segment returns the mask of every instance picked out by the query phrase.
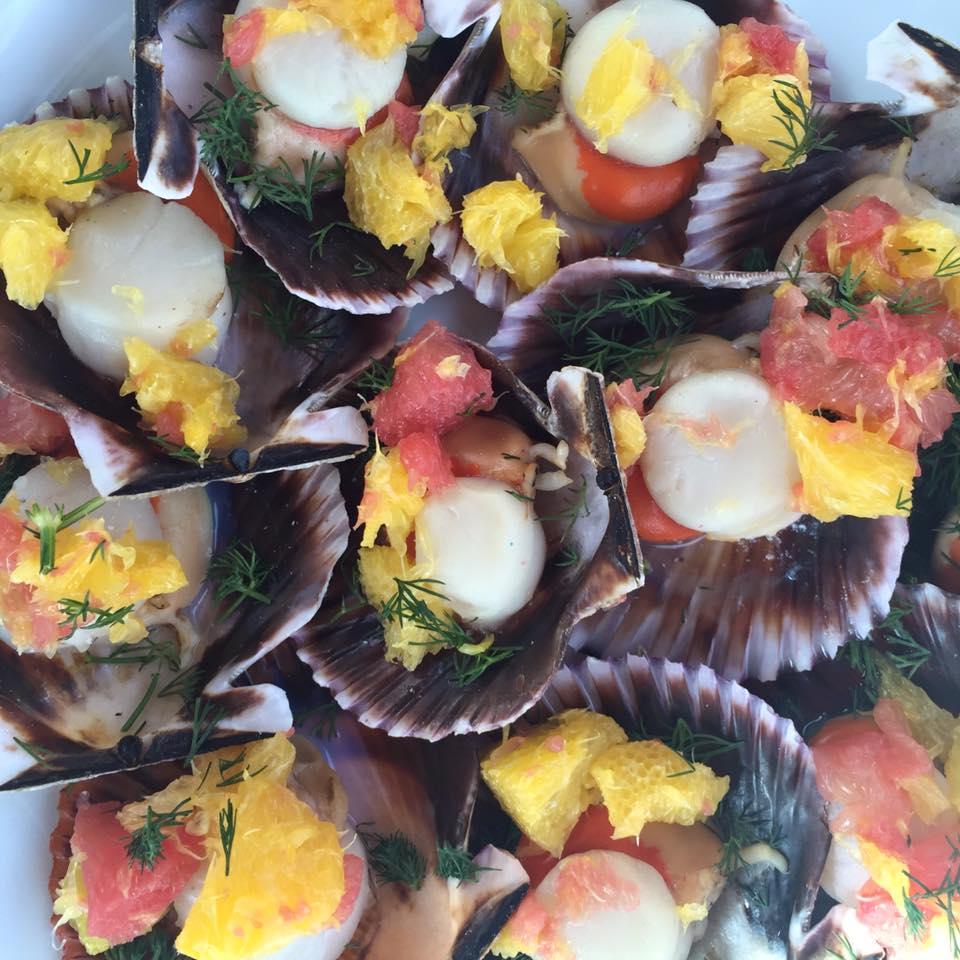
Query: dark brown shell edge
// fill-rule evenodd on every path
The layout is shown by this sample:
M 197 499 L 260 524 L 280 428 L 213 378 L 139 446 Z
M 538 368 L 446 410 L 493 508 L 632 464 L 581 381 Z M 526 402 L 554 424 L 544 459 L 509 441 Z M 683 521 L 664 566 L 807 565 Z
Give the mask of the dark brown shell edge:
M 79 779 L 187 756 L 196 734 L 206 732 L 205 748 L 210 749 L 291 727 L 291 713 L 284 690 L 269 684 L 233 685 L 243 672 L 309 621 L 319 609 L 333 570 L 348 542 L 349 524 L 335 467 L 321 466 L 258 477 L 243 485 L 214 484 L 206 488 L 214 507 L 215 551 L 224 549 L 236 539 L 248 540 L 273 570 L 268 584 L 269 606 L 247 600 L 225 621 L 208 580 L 183 613 L 201 639 L 197 655 L 181 667 L 196 666 L 203 705 L 209 707 L 208 718 L 223 712 L 219 723 L 194 726 L 194 704 L 176 709 L 177 700 L 151 700 L 141 718 L 149 723 L 142 735 L 121 733 L 122 718 L 92 716 L 82 725 L 76 721 L 87 700 L 111 703 L 111 691 L 132 686 L 146 690 L 152 671 L 145 668 L 87 663 L 81 654 L 67 653 L 52 657 L 16 653 L 9 645 L 0 643 L 0 764 L 5 780 L 0 791 Z M 16 738 L 42 759 L 36 763 Z
M 577 658 L 557 674 L 539 703 L 527 716 L 535 721 L 569 708 L 585 707 L 611 716 L 627 730 L 662 729 L 684 718 L 692 730 L 742 742 L 738 750 L 712 758 L 709 765 L 719 773 L 731 776 L 730 801 L 770 819 L 774 834 L 783 839 L 777 846 L 789 862 L 789 872 L 784 875 L 769 867 L 741 868 L 727 886 L 733 897 L 726 897 L 711 911 L 704 939 L 694 947 L 694 955 L 717 960 L 742 960 L 724 936 L 726 924 L 744 922 L 791 956 L 810 926 L 812 908 L 829 844 L 824 805 L 816 789 L 812 755 L 791 722 L 777 715 L 769 705 L 736 683 L 721 678 L 709 669 L 632 656 L 611 662 Z
M 374 236 L 357 231 L 331 230 L 325 238 L 322 258 L 312 255 L 315 234 L 329 225 L 350 221 L 340 192 L 320 194 L 314 201 L 310 222 L 277 204 L 261 203 L 251 210 L 245 208 L 219 171 L 212 172 L 219 197 L 243 241 L 279 276 L 290 292 L 321 307 L 359 314 L 381 314 L 416 305 L 453 287 L 442 264 L 430 255 L 414 276 L 409 277 L 410 263 L 399 248 L 385 249 Z M 175 192 L 188 174 L 197 146 L 197 134 L 176 108 L 170 89 L 190 90 L 191 107 L 197 108 L 202 81 L 216 86 L 218 63 L 207 55 L 186 55 L 176 48 L 176 61 L 167 66 L 197 74 L 190 77 L 164 76 L 165 49 L 177 44 L 177 24 L 195 19 L 205 25 L 203 37 L 209 49 L 219 50 L 222 43 L 221 13 L 231 12 L 216 0 L 187 0 L 176 4 L 166 0 L 135 0 L 138 117 L 147 118 L 148 131 L 136 140 L 138 160 L 144 169 L 173 170 L 164 188 Z M 152 118 L 176 112 L 188 126 L 185 141 L 172 139 Z M 481 19 L 470 36 L 484 32 Z M 474 44 L 469 55 L 476 56 L 483 52 Z M 179 124 L 168 120 L 169 128 Z
M 140 495 L 219 480 L 239 481 L 263 473 L 350 458 L 366 447 L 366 426 L 352 408 L 327 408 L 332 397 L 371 362 L 391 349 L 408 316 L 404 309 L 359 320 L 349 313 L 316 310 L 309 323 L 323 325 L 324 340 L 316 351 L 285 344 L 254 311 L 255 302 L 239 284 L 235 288 L 235 314 L 217 363 L 241 382 L 238 411 L 249 431 L 248 448 L 234 450 L 226 460 L 210 460 L 203 466 L 170 456 L 141 430 L 132 401 L 119 397 L 118 386 L 96 375 L 72 355 L 45 306 L 29 312 L 0 294 L 0 386 L 62 415 L 98 490 L 105 495 Z M 99 88 L 75 91 L 59 102 L 43 105 L 31 120 L 57 115 L 116 117 L 127 129 L 132 121 L 131 86 L 114 77 Z M 232 262 L 231 271 L 236 279 L 255 272 L 252 253 Z
M 906 520 L 888 517 L 875 520 L 844 518 L 827 525 L 806 517 L 774 537 L 736 543 L 702 540 L 686 545 L 641 544 L 647 571 L 646 584 L 622 604 L 579 623 L 569 641 L 574 648 L 602 658 L 641 653 L 686 663 L 705 663 L 727 679 L 771 678 L 781 669 L 808 669 L 817 659 L 833 656 L 850 635 L 865 636 L 887 614 L 907 537 Z M 774 291 L 784 274 L 702 271 L 616 258 L 599 258 L 564 267 L 540 288 L 508 307 L 489 348 L 537 390 L 563 359 L 564 344 L 548 318 L 551 311 L 591 304 L 600 294 L 617 292 L 624 281 L 640 289 L 669 290 L 683 297 L 694 312 L 698 331 L 733 337 L 765 327 Z M 600 331 L 630 325 L 612 311 L 593 325 Z
M 890 107 L 898 114 L 919 114 L 955 106 L 960 100 L 960 50 L 938 37 L 902 21 L 896 21 L 868 44 L 867 65 L 867 79 L 882 83 L 900 93 L 900 99 Z
M 494 387 L 513 403 L 510 412 L 521 424 L 533 424 L 541 435 L 567 440 L 571 448 L 571 466 L 593 490 L 589 516 L 580 515 L 571 531 L 571 541 L 580 554 L 577 563 L 561 569 L 549 563 L 534 599 L 499 632 L 501 642 L 522 648 L 510 661 L 490 669 L 466 689 L 453 684 L 451 658 L 444 654 L 428 657 L 414 673 L 385 660 L 381 627 L 372 610 L 355 619 L 330 626 L 318 621 L 295 636 L 300 658 L 309 666 L 318 685 L 329 688 L 341 707 L 355 713 L 363 724 L 387 730 L 390 734 L 436 740 L 449 735 L 489 731 L 510 722 L 536 700 L 561 662 L 570 630 L 583 617 L 616 604 L 642 582 L 641 567 L 606 416 L 599 377 L 579 368 L 568 368 L 555 375 L 548 387 L 549 407 L 536 397 L 486 349 L 473 345 L 480 362 L 494 372 Z
M 482 102 L 490 109 L 478 119 L 478 131 L 468 154 L 453 158 L 453 170 L 444 187 L 455 210 L 460 208 L 464 195 L 494 180 L 513 180 L 518 174 L 531 187 L 539 190 L 539 183 L 510 144 L 517 126 L 537 124 L 543 116 L 519 114 L 511 118 L 498 109 L 500 102 L 496 92 L 509 78 L 498 35 L 491 40 L 474 76 L 468 79 L 471 102 Z M 544 216 L 556 215 L 558 224 L 566 233 L 560 244 L 560 267 L 616 251 L 628 239 L 633 255 L 661 262 L 679 263 L 685 250 L 685 229 L 691 205 L 686 200 L 664 216 L 641 224 L 598 225 L 567 215 L 543 196 Z M 447 265 L 449 272 L 483 304 L 502 310 L 520 295 L 508 276 L 495 268 L 481 268 L 476 264 L 474 251 L 463 236 L 457 217 L 433 231 L 434 253 Z M 812 86 L 819 99 L 829 97 L 830 74 L 826 64 L 825 49 L 804 21 L 778 0 L 708 0 L 698 3 L 717 24 L 736 22 L 750 15 L 764 22 L 778 24 L 790 35 L 805 42 L 810 60 Z M 705 157 L 712 157 L 716 145 L 710 140 L 704 146 Z M 613 0 L 598 0 L 593 5 L 598 12 Z M 762 235 L 757 235 L 752 242 L 759 243 Z
M 190 194 L 199 169 L 200 156 L 197 132 L 166 89 L 163 80 L 162 40 L 159 31 L 159 14 L 165 3 L 161 0 L 134 3 L 135 31 L 134 67 L 135 71 L 134 125 L 135 152 L 138 166 L 138 183 L 145 189 L 164 199 L 180 199 Z

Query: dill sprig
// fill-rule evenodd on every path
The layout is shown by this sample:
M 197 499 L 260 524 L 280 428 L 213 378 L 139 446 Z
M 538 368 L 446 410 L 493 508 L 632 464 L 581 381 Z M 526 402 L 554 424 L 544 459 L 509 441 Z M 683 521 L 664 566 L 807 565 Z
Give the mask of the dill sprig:
M 912 118 L 908 117 L 894 117 L 890 116 L 885 119 L 904 137 L 908 138 L 913 141 L 917 141 L 917 135 L 913 127 Z
M 250 770 L 249 765 L 245 764 L 247 750 L 243 749 L 237 756 L 231 759 L 221 757 L 217 760 L 220 779 L 215 786 L 219 788 L 225 788 L 239 784 L 246 779 L 252 779 L 267 769 L 268 763 L 254 771 Z
M 580 555 L 579 551 L 576 547 L 569 545 L 564 545 L 552 562 L 558 567 L 565 567 L 574 566 L 580 562 Z
M 65 514 L 63 505 L 46 507 L 34 502 L 26 511 L 26 515 L 33 527 L 25 526 L 26 530 L 40 541 L 40 549 L 39 570 L 42 575 L 53 571 L 56 560 L 56 535 L 101 507 L 105 500 L 101 497 L 95 497 Z
M 204 458 L 199 452 L 184 444 L 179 444 L 172 442 L 164 436 L 154 435 L 148 435 L 147 439 L 161 448 L 166 454 L 172 458 L 197 465 L 202 466 Z
M 274 571 L 275 565 L 267 562 L 260 557 L 253 544 L 248 541 L 239 540 L 214 557 L 210 564 L 209 579 L 216 584 L 214 596 L 221 604 L 233 598 L 220 613 L 219 619 L 223 621 L 232 616 L 244 601 L 249 599 L 267 606 L 273 601 L 261 590 Z
M 926 918 L 919 906 L 912 900 L 905 889 L 902 895 L 902 901 L 905 919 L 905 929 L 908 936 L 913 939 L 918 940 L 923 939 L 926 929 Z
M 658 733 L 649 731 L 641 719 L 640 727 L 630 732 L 630 740 L 660 740 L 685 759 L 690 769 L 671 776 L 682 776 L 694 771 L 693 763 L 706 763 L 718 756 L 739 749 L 743 742 L 739 740 L 733 740 L 710 734 L 694 732 L 684 718 L 678 718 L 672 727 L 666 727 Z
M 237 813 L 232 801 L 228 798 L 226 807 L 220 810 L 218 816 L 218 822 L 220 838 L 225 860 L 225 876 L 229 877 L 231 860 L 236 833 L 237 821 Z
M 430 596 L 445 602 L 449 599 L 434 587 L 444 582 L 434 579 L 406 580 L 394 577 L 395 594 L 382 603 L 378 612 L 381 622 L 411 623 L 429 635 L 430 639 L 421 645 L 441 644 L 454 649 L 452 679 L 457 686 L 466 686 L 474 682 L 489 668 L 512 657 L 521 648 L 513 646 L 490 646 L 483 650 L 469 650 L 464 648 L 475 647 L 479 642 L 463 627 L 452 613 L 448 611 L 441 615 L 432 610 L 426 598 Z
M 218 708 L 210 701 L 198 697 L 193 703 L 193 715 L 191 729 L 191 740 L 189 748 L 184 760 L 184 766 L 189 767 L 196 756 L 203 751 L 204 746 L 226 715 L 226 711 L 222 708 Z
M 731 877 L 745 862 L 741 852 L 746 848 L 755 844 L 762 843 L 776 849 L 782 838 L 776 834 L 771 817 L 761 811 L 751 803 L 737 804 L 728 797 L 721 805 L 716 814 L 710 827 L 721 843 L 721 857 L 717 867 L 724 876 Z
M 314 256 L 322 257 L 325 243 L 328 235 L 334 228 L 341 228 L 355 232 L 359 232 L 357 227 L 352 223 L 348 221 L 332 221 L 309 235 L 312 242 L 309 254 L 309 258 L 312 263 Z
M 676 339 L 691 329 L 693 312 L 684 299 L 671 291 L 648 288 L 639 289 L 629 281 L 619 280 L 615 291 L 602 291 L 580 304 L 568 297 L 564 298 L 565 306 L 545 309 L 544 314 L 564 343 L 563 362 L 583 366 L 600 373 L 612 381 L 631 379 L 637 384 L 659 385 L 665 371 L 668 354 Z M 621 321 L 605 335 L 595 328 L 596 322 L 615 315 Z
M 14 736 L 13 739 L 17 746 L 30 756 L 36 763 L 44 765 L 48 762 L 47 758 L 51 752 L 37 744 L 24 740 Z
M 214 97 L 205 103 L 190 120 L 200 128 L 202 139 L 201 157 L 207 165 L 221 167 L 228 182 L 234 185 L 244 186 L 253 191 L 252 207 L 264 200 L 274 203 L 309 220 L 313 218 L 313 199 L 318 193 L 342 179 L 345 170 L 337 158 L 332 168 L 324 165 L 325 155 L 314 151 L 310 159 L 301 159 L 301 170 L 295 171 L 284 158 L 277 166 L 267 166 L 254 161 L 251 143 L 253 126 L 258 112 L 274 109 L 276 105 L 262 94 L 246 85 L 233 69 L 228 59 L 221 66 L 221 76 L 225 74 L 232 84 L 233 93 L 228 96 L 209 83 L 203 85 Z
M 325 344 L 335 339 L 335 334 L 330 331 L 329 324 L 333 312 L 322 309 L 289 293 L 282 283 L 261 295 L 258 309 L 250 311 L 254 318 L 263 320 L 283 343 L 298 348 L 311 355 L 318 355 Z
M 61 640 L 67 640 L 73 637 L 77 630 L 94 630 L 121 623 L 136 608 L 134 603 L 115 609 L 98 607 L 91 604 L 89 590 L 82 600 L 62 598 L 58 601 L 59 611 L 64 617 L 57 626 L 69 628 L 69 633 L 61 637 Z
M 68 144 L 78 168 L 78 172 L 74 178 L 63 181 L 64 185 L 71 185 L 95 182 L 111 177 L 127 169 L 129 165 L 129 160 L 125 155 L 118 164 L 105 163 L 93 171 L 87 170 L 92 152 L 89 148 L 84 148 L 82 156 L 72 141 L 68 139 Z
M 871 709 L 878 699 L 881 677 L 879 661 L 883 657 L 909 679 L 931 658 L 931 652 L 912 636 L 903 623 L 904 619 L 913 612 L 913 606 L 891 605 L 890 611 L 875 629 L 870 638 L 851 638 L 838 654 L 838 659 L 846 661 L 862 678 L 861 684 L 854 690 L 854 710 Z M 884 652 L 880 652 L 876 646 L 877 639 L 883 644 Z
M 490 647 L 485 650 L 474 653 L 465 653 L 461 651 L 455 651 L 451 659 L 452 665 L 452 682 L 459 687 L 466 687 L 471 685 L 492 667 L 512 658 L 521 648 L 516 645 L 499 645 Z
M 174 941 L 169 934 L 158 928 L 129 942 L 109 948 L 103 955 L 104 960 L 186 960 L 175 948 Z
M 806 291 L 808 310 L 830 319 L 833 309 L 840 309 L 847 313 L 849 319 L 838 324 L 840 329 L 859 319 L 862 315 L 864 307 L 873 295 L 858 295 L 857 290 L 864 276 L 864 272 L 854 275 L 849 263 L 838 278 L 833 278 L 834 290 L 832 294 L 818 290 Z
M 942 911 L 946 919 L 952 958 L 960 958 L 960 835 L 955 840 L 947 835 L 946 840 L 950 848 L 949 864 L 941 883 L 933 887 L 907 871 L 903 871 L 906 878 L 919 887 L 921 891 L 905 896 L 905 902 L 910 901 L 913 905 L 914 911 L 908 911 L 907 921 L 919 914 L 923 917 L 920 902 L 934 905 Z
M 381 360 L 371 359 L 370 365 L 351 382 L 350 387 L 368 401 L 391 386 L 395 375 L 394 365 L 385 363 Z
M 180 656 L 177 643 L 169 638 L 155 639 L 149 635 L 137 644 L 120 644 L 112 648 L 108 654 L 100 655 L 86 654 L 85 659 L 88 663 L 120 665 L 127 664 L 137 664 L 141 667 L 161 662 L 174 672 L 180 670 Z
M 132 833 L 125 849 L 130 865 L 139 864 L 141 871 L 146 869 L 153 870 L 157 863 L 164 858 L 163 845 L 168 835 L 165 831 L 182 826 L 193 812 L 193 807 L 187 808 L 188 799 L 182 799 L 172 810 L 165 812 L 156 812 L 151 805 L 147 807 L 143 824 Z
M 933 277 L 941 279 L 945 279 L 960 276 L 960 252 L 958 252 L 956 247 L 951 247 L 943 256 L 938 266 L 934 272 Z
M 315 712 L 314 724 L 312 730 L 312 735 L 322 740 L 330 740 L 338 738 L 337 722 L 341 709 L 337 701 L 332 699 L 327 703 L 321 705 Z
M 426 876 L 427 863 L 425 858 L 410 838 L 398 831 L 388 835 L 358 829 L 358 833 L 367 851 L 368 862 L 380 884 L 400 883 L 414 890 L 420 890 Z
M 375 265 L 360 257 L 356 257 L 352 273 L 352 277 L 359 278 L 368 276 L 372 274 L 376 271 Z
M 763 272 L 771 269 L 769 260 L 764 250 L 758 246 L 750 247 L 744 254 L 740 266 L 743 271 L 754 272 Z
M 16 480 L 30 470 L 35 461 L 30 457 L 13 453 L 3 458 L 0 462 L 0 502 L 6 497 Z
M 498 869 L 487 867 L 479 867 L 468 851 L 449 844 L 440 844 L 437 848 L 437 863 L 434 869 L 435 874 L 442 879 L 456 879 L 460 885 L 464 883 L 474 883 L 479 881 L 480 873 Z
M 826 955 L 837 960 L 859 960 L 859 954 L 854 948 L 845 934 L 836 930 L 834 934 L 838 949 L 826 948 Z
M 772 96 L 779 113 L 774 118 L 785 130 L 786 140 L 772 140 L 768 141 L 788 151 L 781 164 L 783 170 L 792 170 L 815 151 L 838 151 L 838 147 L 831 144 L 836 138 L 836 132 L 822 133 L 820 126 L 820 116 L 806 102 L 798 85 L 791 81 L 775 77 L 774 83 L 780 88 L 773 91 Z
M 498 101 L 494 108 L 508 116 L 515 116 L 522 107 L 545 115 L 551 113 L 554 109 L 554 104 L 551 98 L 543 92 L 529 91 L 522 88 L 512 79 L 493 92 Z

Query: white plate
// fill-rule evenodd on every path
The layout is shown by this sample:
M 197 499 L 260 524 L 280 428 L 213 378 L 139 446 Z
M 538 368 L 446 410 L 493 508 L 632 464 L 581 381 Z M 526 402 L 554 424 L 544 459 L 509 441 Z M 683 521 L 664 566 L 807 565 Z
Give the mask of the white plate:
M 0 84 L 0 124 L 24 118 L 42 101 L 62 97 L 71 87 L 96 86 L 108 75 L 133 76 L 130 52 L 132 28 L 130 0 L 0 0 L 0 59 L 5 83 Z M 47 879 L 50 868 L 48 841 L 55 817 L 56 791 L 41 790 L 17 795 L 0 795 L 0 926 L 3 957 L 12 960 L 57 960 L 58 954 L 52 947 Z M 895 19 L 907 17 L 911 23 L 960 45 L 960 4 L 939 0 L 858 0 L 793 0 L 794 10 L 806 17 L 826 45 L 834 80 L 834 97 L 843 100 L 885 99 L 889 94 L 885 87 L 864 81 L 866 43 Z M 432 315 L 456 327 L 465 310 L 476 311 L 476 303 L 453 292 L 417 311 L 419 320 Z

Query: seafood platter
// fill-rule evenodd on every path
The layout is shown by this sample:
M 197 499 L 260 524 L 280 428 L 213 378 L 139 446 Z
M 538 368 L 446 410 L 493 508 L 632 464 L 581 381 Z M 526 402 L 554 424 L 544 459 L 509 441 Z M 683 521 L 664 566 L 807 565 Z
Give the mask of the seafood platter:
M 51 955 L 70 960 L 946 960 L 960 956 L 960 53 L 947 37 L 897 19 L 866 46 L 867 78 L 885 85 L 884 102 L 851 101 L 832 92 L 831 53 L 800 14 L 776 0 L 134 0 L 130 76 L 58 92 L 0 131 L 0 801 L 45 794 L 56 799 L 33 899 L 49 897 Z

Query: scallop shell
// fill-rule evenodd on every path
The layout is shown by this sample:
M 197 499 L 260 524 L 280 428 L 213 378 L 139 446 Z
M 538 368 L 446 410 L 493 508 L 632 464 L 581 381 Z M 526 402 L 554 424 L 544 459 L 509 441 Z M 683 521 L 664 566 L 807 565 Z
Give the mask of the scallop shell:
M 844 518 L 827 525 L 805 517 L 774 537 L 735 542 L 701 540 L 684 545 L 641 544 L 646 570 L 646 585 L 620 605 L 581 622 L 570 637 L 572 647 L 596 656 L 617 657 L 634 652 L 689 663 L 705 663 L 726 678 L 773 678 L 781 668 L 808 669 L 817 659 L 833 656 L 850 635 L 865 636 L 887 613 L 907 539 L 906 520 L 888 517 L 875 520 Z M 785 275 L 769 273 L 709 272 L 613 258 L 598 258 L 563 268 L 538 290 L 509 306 L 488 347 L 536 389 L 563 361 L 563 343 L 547 316 L 551 310 L 567 310 L 591 303 L 628 281 L 638 289 L 670 290 L 684 297 L 695 313 L 697 330 L 733 337 L 765 327 L 769 314 L 772 291 Z M 624 318 L 611 312 L 593 325 L 601 331 L 624 325 Z
M 693 667 L 632 656 L 611 662 L 577 658 L 557 674 L 528 718 L 534 722 L 567 709 L 585 707 L 612 717 L 627 730 L 663 729 L 684 718 L 692 730 L 741 741 L 739 749 L 713 758 L 709 766 L 731 777 L 730 802 L 769 820 L 776 847 L 788 859 L 789 871 L 783 874 L 768 866 L 741 867 L 708 917 L 705 938 L 695 945 L 691 956 L 719 960 L 739 960 L 747 956 L 791 956 L 809 928 L 815 896 L 829 844 L 823 803 L 816 789 L 812 755 L 792 724 L 776 714 L 767 704 L 736 683 L 722 679 L 706 667 Z M 775 952 L 761 952 L 762 944 Z
M 513 179 L 519 175 L 531 188 L 540 189 L 539 182 L 510 143 L 519 126 L 539 123 L 543 116 L 518 113 L 512 117 L 503 112 L 497 92 L 510 79 L 497 34 L 491 41 L 468 81 L 468 89 L 478 89 L 478 101 L 491 108 L 478 119 L 478 133 L 469 155 L 456 156 L 445 190 L 455 210 L 460 208 L 464 195 L 492 181 Z M 640 224 L 606 226 L 584 222 L 557 209 L 546 194 L 543 198 L 544 216 L 555 215 L 566 236 L 560 243 L 561 267 L 621 248 L 627 240 L 634 255 L 661 262 L 679 263 L 685 250 L 685 232 L 690 206 L 686 201 L 662 217 Z M 452 276 L 471 291 L 482 304 L 502 310 L 519 295 L 509 276 L 493 268 L 477 267 L 474 252 L 462 235 L 458 218 L 436 228 L 433 237 L 435 255 L 446 264 Z M 791 36 L 805 41 L 811 64 L 811 82 L 815 97 L 828 99 L 830 78 L 823 47 L 805 22 L 778 0 L 703 0 L 699 3 L 717 24 L 730 23 L 747 16 L 779 25 Z M 610 5 L 613 0 L 594 0 L 588 6 L 590 15 Z M 705 158 L 713 155 L 717 145 L 710 139 L 703 148 Z M 713 189 L 725 192 L 728 186 L 717 174 Z M 748 246 L 762 241 L 763 233 L 757 230 Z
M 434 872 L 438 845 L 464 846 L 478 780 L 477 761 L 464 762 L 468 754 L 450 751 L 449 745 L 394 739 L 363 726 L 347 715 L 338 716 L 330 736 L 319 735 L 315 729 L 317 690 L 312 686 L 313 703 L 302 710 L 297 732 L 322 753 L 346 792 L 350 820 L 367 831 L 387 836 L 399 831 L 415 844 L 427 861 L 427 873 L 419 891 L 395 884 L 377 886 L 377 896 L 362 918 L 355 937 L 342 956 L 346 960 L 474 960 L 484 954 L 504 922 L 504 912 L 511 913 L 526 891 L 526 875 L 514 857 L 500 851 L 484 851 L 479 862 L 488 867 L 479 882 L 459 884 L 439 878 Z M 70 843 L 79 795 L 85 791 L 93 801 L 138 799 L 159 788 L 184 771 L 167 764 L 99 778 L 63 791 L 50 844 L 53 861 L 50 883 L 51 897 L 65 874 L 71 856 Z M 89 960 L 71 927 L 59 928 L 65 960 Z M 445 824 L 464 823 L 458 834 L 449 832 Z
M 698 189 L 692 198 L 683 265 L 706 269 L 729 269 L 741 263 L 751 249 L 760 249 L 772 263 L 795 227 L 819 206 L 853 182 L 869 174 L 886 172 L 902 139 L 904 127 L 898 118 L 908 114 L 916 139 L 907 171 L 909 177 L 948 200 L 956 197 L 960 173 L 955 150 L 950 149 L 960 135 L 960 52 L 937 38 L 905 23 L 892 25 L 869 45 L 868 76 L 900 91 L 902 99 L 891 105 L 828 103 L 821 108 L 822 131 L 835 134 L 834 151 L 815 153 L 788 175 L 760 172 L 763 157 L 749 146 L 723 146 L 705 167 Z
M 398 248 L 385 249 L 374 236 L 356 231 L 332 230 L 325 240 L 323 257 L 310 257 L 314 234 L 330 224 L 350 221 L 340 191 L 328 192 L 315 199 L 310 222 L 279 206 L 265 202 L 248 211 L 219 172 L 213 171 L 220 198 L 244 243 L 256 252 L 294 294 L 321 307 L 361 314 L 387 313 L 401 306 L 413 306 L 453 287 L 442 264 L 431 255 L 413 277 L 409 277 L 410 263 Z M 145 126 L 136 139 L 139 168 L 148 172 L 142 184 L 160 196 L 180 197 L 193 181 L 199 160 L 197 133 L 179 110 L 191 115 L 210 98 L 209 87 L 217 87 L 222 43 L 222 15 L 232 13 L 235 6 L 230 0 L 136 0 L 137 120 Z M 471 74 L 492 28 L 491 18 L 480 16 L 491 3 L 456 4 L 434 0 L 431 12 L 442 36 L 451 36 L 477 21 L 467 37 L 435 43 L 414 80 L 414 95 L 424 103 L 440 84 L 460 103 L 466 98 L 456 92 Z M 202 38 L 204 50 L 177 38 L 191 37 L 190 28 Z M 357 263 L 363 261 L 375 268 L 358 275 Z
M 960 650 L 957 645 L 956 625 L 960 620 L 960 598 L 929 584 L 907 585 L 899 584 L 893 598 L 893 606 L 904 612 L 901 622 L 903 630 L 930 653 L 930 657 L 911 677 L 939 706 L 954 713 L 960 713 Z M 781 715 L 790 719 L 808 740 L 826 720 L 848 712 L 857 706 L 856 690 L 862 683 L 862 677 L 845 659 L 820 662 L 810 671 L 781 674 L 775 682 L 749 684 L 750 691 L 767 701 Z M 798 960 L 829 960 L 832 950 L 850 960 L 880 960 L 885 954 L 853 912 L 823 894 L 824 909 L 817 908 L 818 921 L 804 938 L 797 955 Z M 883 650 L 886 641 L 878 635 L 872 641 Z M 846 951 L 844 940 L 851 945 Z
M 504 407 L 531 435 L 566 440 L 572 449 L 567 472 L 575 482 L 587 483 L 587 513 L 580 513 L 571 528 L 568 542 L 578 551 L 578 561 L 569 566 L 548 565 L 534 599 L 499 632 L 498 640 L 521 648 L 513 658 L 488 670 L 469 687 L 457 687 L 452 680 L 453 668 L 449 654 L 430 656 L 413 673 L 384 659 L 382 629 L 371 609 L 352 620 L 322 617 L 295 637 L 300 658 L 309 666 L 317 683 L 330 689 L 340 706 L 356 714 L 364 724 L 388 731 L 392 735 L 436 740 L 449 735 L 492 730 L 512 721 L 538 698 L 561 661 L 570 631 L 582 617 L 616 604 L 643 582 L 629 512 L 617 467 L 598 376 L 578 368 L 567 368 L 554 375 L 548 385 L 549 406 L 543 403 L 485 349 L 473 346 L 482 365 L 492 369 L 496 391 L 506 394 Z
M 225 621 L 208 580 L 185 608 L 169 610 L 164 623 L 151 629 L 152 638 L 179 641 L 182 670 L 195 668 L 201 699 L 189 706 L 178 696 L 147 698 L 147 705 L 138 718 L 146 724 L 142 732 L 123 729 L 150 686 L 155 670 L 129 665 L 87 663 L 84 654 L 66 651 L 53 657 L 18 653 L 0 642 L 0 791 L 74 780 L 186 756 L 196 735 L 204 735 L 207 749 L 250 738 L 254 733 L 288 730 L 292 719 L 285 692 L 271 684 L 235 685 L 238 676 L 310 620 L 318 610 L 333 569 L 347 545 L 349 524 L 335 467 L 322 466 L 263 476 L 241 485 L 211 484 L 202 492 L 180 491 L 177 497 L 209 497 L 214 523 L 215 553 L 237 540 L 250 541 L 264 561 L 274 565 L 268 586 L 269 606 L 247 600 Z M 165 667 L 160 683 L 165 686 L 176 674 Z
M 235 314 L 218 359 L 218 366 L 239 379 L 242 388 L 238 411 L 249 432 L 248 448 L 233 451 L 228 458 L 200 465 L 172 457 L 143 433 L 132 400 L 119 397 L 118 386 L 100 378 L 72 355 L 45 306 L 29 312 L 0 294 L 0 386 L 64 416 L 76 447 L 101 495 L 139 495 L 218 480 L 242 480 L 263 473 L 350 458 L 367 446 L 366 424 L 353 408 L 327 406 L 331 398 L 371 361 L 390 350 L 407 317 L 404 309 L 359 323 L 352 315 L 316 309 L 309 322 L 324 325 L 322 348 L 306 350 L 284 343 L 254 311 L 253 302 L 242 286 L 237 287 Z M 56 115 L 117 117 L 122 127 L 130 125 L 131 87 L 116 77 L 97 89 L 75 91 L 62 101 L 42 106 L 32 120 Z M 239 280 L 255 271 L 252 254 L 245 254 L 231 264 L 231 274 Z M 271 377 L 255 376 L 262 369 L 270 369 Z

